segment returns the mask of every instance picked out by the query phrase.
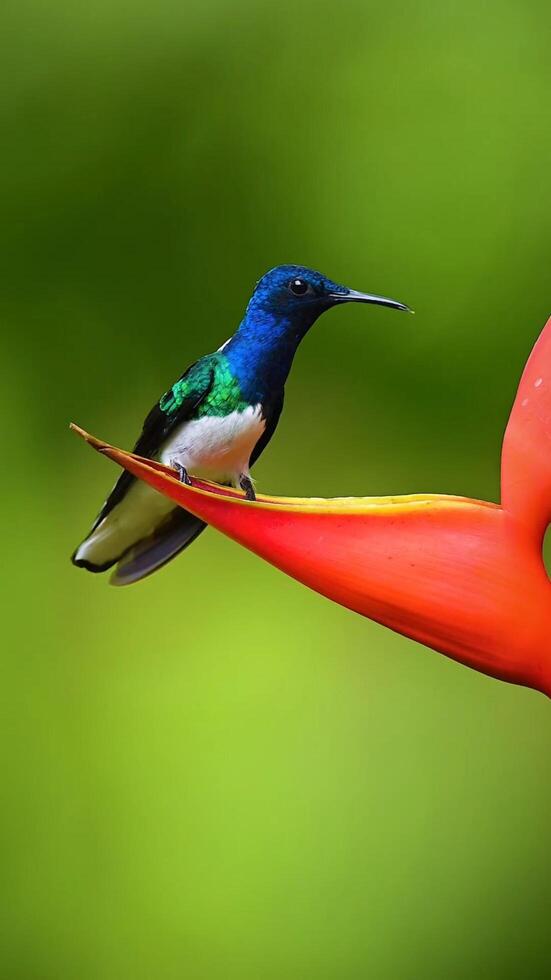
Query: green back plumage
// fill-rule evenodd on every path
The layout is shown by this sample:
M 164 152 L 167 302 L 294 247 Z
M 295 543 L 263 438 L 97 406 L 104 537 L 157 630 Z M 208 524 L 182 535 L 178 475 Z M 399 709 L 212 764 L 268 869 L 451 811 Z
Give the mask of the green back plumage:
M 193 417 L 198 418 L 205 416 L 224 416 L 234 411 L 243 411 L 249 404 L 243 397 L 239 383 L 231 371 L 227 358 L 222 352 L 217 352 L 201 359 L 163 395 L 159 403 L 160 410 L 170 417 L 178 414 L 184 404 L 194 400 L 208 387 L 208 392 L 195 409 Z

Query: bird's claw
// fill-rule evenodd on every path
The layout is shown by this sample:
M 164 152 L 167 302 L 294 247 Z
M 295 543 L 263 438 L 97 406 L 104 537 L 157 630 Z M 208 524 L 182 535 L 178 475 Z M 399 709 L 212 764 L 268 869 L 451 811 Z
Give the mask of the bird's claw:
M 246 499 L 250 501 L 256 501 L 256 496 L 255 491 L 251 479 L 247 476 L 243 475 L 240 479 L 240 488 L 244 491 Z
M 177 472 L 179 481 L 191 487 L 192 481 L 185 467 L 180 463 L 173 459 L 170 462 L 171 467 Z

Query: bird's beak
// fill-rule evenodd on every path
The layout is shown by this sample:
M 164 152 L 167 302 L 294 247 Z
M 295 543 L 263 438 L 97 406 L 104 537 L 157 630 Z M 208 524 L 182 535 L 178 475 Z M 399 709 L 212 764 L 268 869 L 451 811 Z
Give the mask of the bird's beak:
M 374 294 L 364 293 L 351 289 L 344 293 L 337 292 L 329 294 L 331 299 L 335 302 L 355 302 L 366 303 L 385 306 L 412 313 L 414 312 L 411 308 L 402 303 L 390 298 Z

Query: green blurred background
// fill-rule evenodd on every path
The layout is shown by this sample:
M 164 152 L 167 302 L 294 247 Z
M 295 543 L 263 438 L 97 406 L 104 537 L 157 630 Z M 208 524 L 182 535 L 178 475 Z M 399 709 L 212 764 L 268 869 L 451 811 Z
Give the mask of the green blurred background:
M 321 599 L 211 531 L 189 553 L 141 585 L 121 591 L 70 566 L 69 557 L 117 473 L 67 432 L 71 418 L 114 443 L 130 447 L 148 407 L 193 359 L 221 344 L 237 325 L 255 279 L 280 261 L 308 264 L 356 288 L 394 295 L 416 307 L 415 320 L 376 307 L 336 310 L 319 321 L 297 356 L 278 433 L 254 474 L 262 491 L 302 495 L 446 491 L 497 499 L 500 440 L 524 359 L 550 311 L 551 15 L 547 2 L 279 2 L 143 0 L 3 0 L 0 74 L 1 322 L 4 584 L 1 976 L 15 980 L 162 980 L 548 977 L 549 973 L 551 712 L 545 697 L 480 676 Z

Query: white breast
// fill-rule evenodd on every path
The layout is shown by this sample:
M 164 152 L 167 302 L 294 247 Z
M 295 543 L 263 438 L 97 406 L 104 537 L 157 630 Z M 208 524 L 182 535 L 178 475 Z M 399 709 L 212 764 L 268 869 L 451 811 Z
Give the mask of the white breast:
M 224 417 L 207 416 L 184 423 L 172 433 L 163 446 L 159 459 L 166 465 L 170 465 L 171 460 L 178 460 L 191 474 L 218 482 L 229 482 L 238 483 L 241 475 L 248 475 L 250 457 L 255 446 L 265 430 L 265 421 L 262 417 L 260 405 L 249 407 L 242 412 L 236 411 Z

